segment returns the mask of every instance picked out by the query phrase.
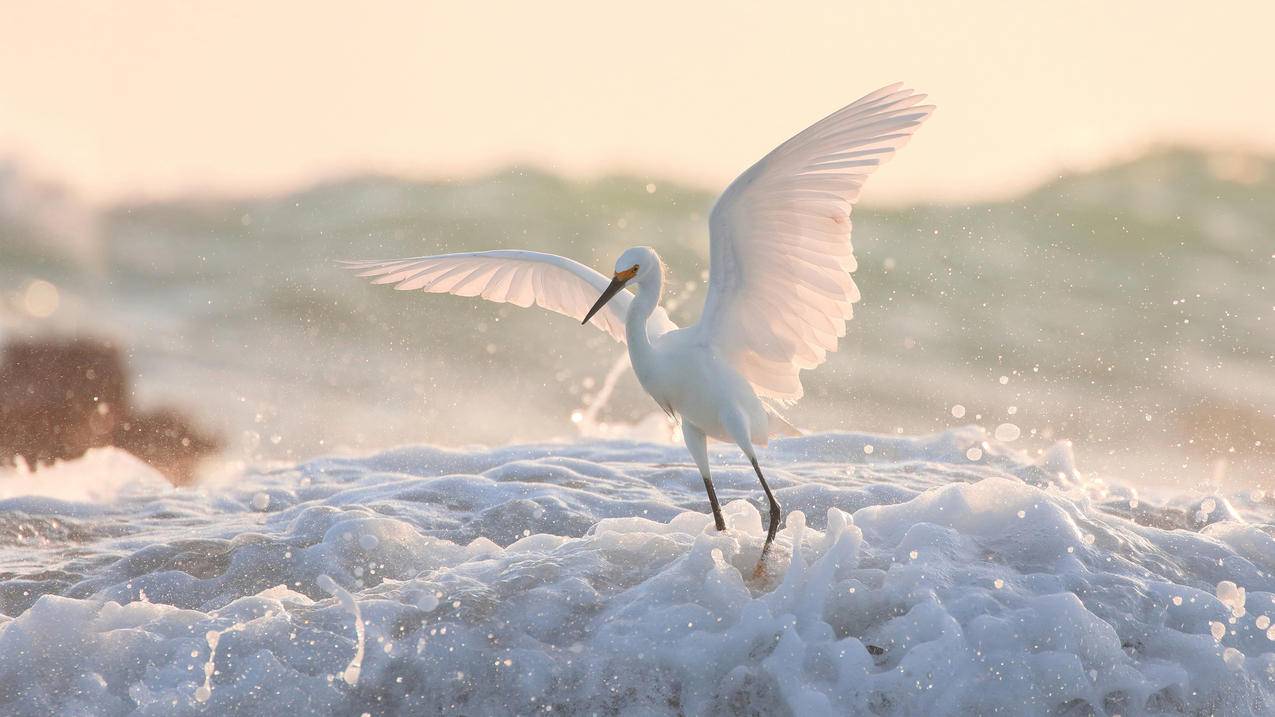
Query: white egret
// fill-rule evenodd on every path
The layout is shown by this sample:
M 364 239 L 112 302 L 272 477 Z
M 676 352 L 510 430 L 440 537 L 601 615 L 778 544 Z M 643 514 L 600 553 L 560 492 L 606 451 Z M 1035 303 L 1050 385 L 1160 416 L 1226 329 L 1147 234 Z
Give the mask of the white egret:
M 798 372 L 819 366 L 843 335 L 859 293 L 850 275 L 856 266 L 851 243 L 851 210 L 867 177 L 909 139 L 935 107 L 919 104 L 925 97 L 895 84 L 871 93 L 827 117 L 780 145 L 732 182 L 715 203 L 710 216 L 710 280 L 703 312 L 698 324 L 678 329 L 660 305 L 664 276 L 662 259 L 649 247 L 633 247 L 621 253 L 610 278 L 568 258 L 533 251 L 503 250 L 458 253 L 388 261 L 346 262 L 349 267 L 397 289 L 471 296 L 527 307 L 534 304 L 596 326 L 627 344 L 632 367 L 643 389 L 669 414 L 680 419 L 685 444 L 701 474 L 718 531 L 727 529 L 710 475 L 706 438 L 736 443 L 750 461 L 769 503 L 769 522 L 759 570 L 777 531 L 782 511 L 757 461 L 754 445 L 765 445 L 769 436 L 797 433 L 770 405 L 795 402 L 803 392 Z M 635 284 L 636 295 L 622 290 Z

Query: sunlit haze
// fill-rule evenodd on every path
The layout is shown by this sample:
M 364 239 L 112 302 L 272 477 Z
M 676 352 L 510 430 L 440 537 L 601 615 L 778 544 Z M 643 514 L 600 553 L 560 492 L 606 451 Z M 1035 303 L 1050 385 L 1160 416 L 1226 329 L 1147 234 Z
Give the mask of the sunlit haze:
M 1050 4 L 833 2 L 746 6 L 740 3 L 649 2 L 635 5 L 583 2 L 508 4 L 385 2 L 352 12 L 340 6 L 298 2 L 137 3 L 10 3 L 0 24 L 0 152 L 98 202 L 128 196 L 277 191 L 352 172 L 384 172 L 423 177 L 472 176 L 516 162 L 578 177 L 623 172 L 719 187 L 784 137 L 875 87 L 900 79 L 929 92 L 940 111 L 906 157 L 874 180 L 870 196 L 883 201 L 1002 197 L 1069 169 L 1083 169 L 1163 143 L 1275 148 L 1275 97 L 1253 82 L 1258 68 L 1268 68 L 1275 4 L 1220 1 L 1189 8 L 1152 2 Z
M 0 16 L 0 715 L 534 715 L 1275 715 L 1275 93 L 1270 92 L 1275 2 L 1034 2 L 420 2 L 327 3 L 230 0 L 9 1 Z

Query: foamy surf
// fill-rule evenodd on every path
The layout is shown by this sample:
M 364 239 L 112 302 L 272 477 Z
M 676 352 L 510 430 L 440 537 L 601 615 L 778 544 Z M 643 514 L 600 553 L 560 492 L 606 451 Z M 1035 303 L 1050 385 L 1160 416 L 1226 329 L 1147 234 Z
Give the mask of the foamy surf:
M 362 458 L 323 458 L 197 490 L 169 490 L 146 468 L 105 450 L 58 467 L 64 476 L 112 475 L 109 494 L 51 492 L 36 480 L 32 496 L 17 496 L 6 482 L 0 600 L 0 710 L 7 714 L 208 714 L 238 711 L 348 714 L 640 713 L 645 714 L 1263 714 L 1275 709 L 1275 550 L 1271 504 L 1264 495 L 1140 494 L 1116 481 L 1093 481 L 1077 473 L 1064 443 L 1037 459 L 1008 448 L 978 428 L 918 437 L 824 434 L 775 441 L 763 458 L 788 516 L 769 576 L 751 577 L 764 537 L 755 478 L 731 448 L 713 459 L 730 531 L 713 532 L 698 474 L 680 447 L 621 440 L 464 450 L 406 447 Z

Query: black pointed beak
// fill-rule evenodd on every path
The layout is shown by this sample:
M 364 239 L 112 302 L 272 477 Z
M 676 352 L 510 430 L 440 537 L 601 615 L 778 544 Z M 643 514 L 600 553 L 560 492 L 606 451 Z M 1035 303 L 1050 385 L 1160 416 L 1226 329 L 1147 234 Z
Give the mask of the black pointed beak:
M 585 324 L 620 291 L 624 288 L 628 280 L 615 276 L 603 292 L 597 301 L 588 312 L 581 323 Z

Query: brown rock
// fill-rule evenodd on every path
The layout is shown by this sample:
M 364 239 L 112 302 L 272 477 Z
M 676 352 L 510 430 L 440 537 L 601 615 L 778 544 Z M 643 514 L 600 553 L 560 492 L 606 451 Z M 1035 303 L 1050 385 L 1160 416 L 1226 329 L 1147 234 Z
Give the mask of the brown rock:
M 124 422 L 118 424 L 114 437 L 114 445 L 129 451 L 162 472 L 174 483 L 180 485 L 192 482 L 197 465 L 204 456 L 220 449 L 220 442 L 215 439 L 192 428 L 186 419 L 176 412 L 169 409 L 160 410 L 130 414 Z
M 200 459 L 220 447 L 218 440 L 193 428 L 188 420 L 172 409 L 137 413 L 130 404 L 127 375 L 120 352 L 108 342 L 77 338 L 73 339 L 30 339 L 7 344 L 0 359 L 0 462 L 12 462 L 19 455 L 32 464 L 78 457 L 91 447 L 115 445 L 130 451 L 157 468 L 176 484 L 189 482 Z

